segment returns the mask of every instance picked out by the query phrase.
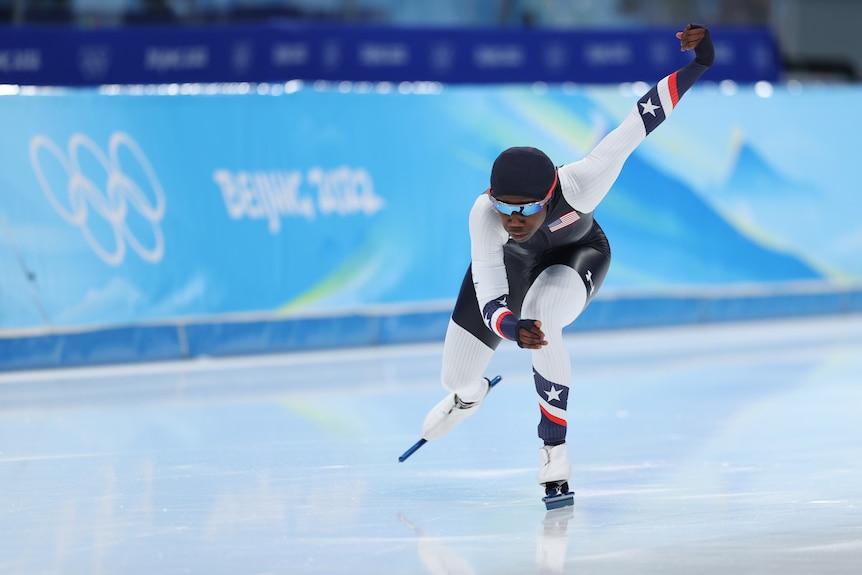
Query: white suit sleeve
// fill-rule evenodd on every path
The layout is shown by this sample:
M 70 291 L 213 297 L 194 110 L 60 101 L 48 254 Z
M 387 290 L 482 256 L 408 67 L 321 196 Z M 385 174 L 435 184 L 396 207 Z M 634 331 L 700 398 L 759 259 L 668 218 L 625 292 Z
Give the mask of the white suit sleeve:
M 515 329 L 518 319 L 507 306 L 509 288 L 507 274 L 504 262 L 504 246 L 509 238 L 496 212 L 485 193 L 477 198 L 470 213 L 469 225 L 470 231 L 472 274 L 479 310 L 483 317 L 488 328 L 500 337 L 515 340 Z
M 708 68 L 709 64 L 702 64 L 697 60 L 702 59 L 711 63 L 712 43 L 707 37 L 708 43 L 697 49 L 706 51 L 693 62 L 665 77 L 640 98 L 620 125 L 604 137 L 594 149 L 582 160 L 562 166 L 558 171 L 564 199 L 574 208 L 583 213 L 592 212 L 606 195 L 617 178 L 626 160 L 649 134 L 668 118 L 684 94 Z

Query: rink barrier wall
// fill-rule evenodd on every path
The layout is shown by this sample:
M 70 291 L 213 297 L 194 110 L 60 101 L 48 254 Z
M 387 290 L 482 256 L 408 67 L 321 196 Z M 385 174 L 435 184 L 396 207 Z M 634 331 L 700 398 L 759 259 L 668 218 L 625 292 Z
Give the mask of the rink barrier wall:
M 0 161 L 4 181 L 0 200 L 0 370 L 34 369 L 443 341 L 456 287 L 461 284 L 469 252 L 468 214 L 500 149 L 512 143 L 549 142 L 551 157 L 580 157 L 601 132 L 631 111 L 632 95 L 611 86 L 470 86 L 418 93 L 323 85 L 240 94 L 183 92 L 186 86 L 93 90 L 32 91 L 0 86 Z M 598 297 L 568 331 L 607 330 L 862 312 L 862 262 L 859 258 L 859 221 L 851 207 L 856 200 L 855 146 L 846 124 L 862 103 L 861 87 L 745 87 L 727 94 L 704 84 L 686 95 L 687 104 L 631 157 L 602 207 L 600 221 L 614 248 L 614 265 Z M 404 139 L 404 122 L 423 137 Z M 428 170 L 429 157 L 447 168 Z M 693 124 L 703 137 L 688 139 Z
M 250 319 L 217 319 L 146 325 L 94 328 L 83 331 L 66 331 L 42 334 L 7 335 L 0 338 L 0 371 L 72 367 L 150 361 L 166 361 L 208 357 L 305 352 L 338 348 L 442 342 L 449 319 L 450 309 L 435 309 L 410 313 L 381 311 L 314 317 L 269 317 Z M 595 299 L 574 324 L 566 328 L 565 333 L 759 320 L 854 313 L 862 313 L 862 288 L 774 294 L 699 295 L 615 296 Z

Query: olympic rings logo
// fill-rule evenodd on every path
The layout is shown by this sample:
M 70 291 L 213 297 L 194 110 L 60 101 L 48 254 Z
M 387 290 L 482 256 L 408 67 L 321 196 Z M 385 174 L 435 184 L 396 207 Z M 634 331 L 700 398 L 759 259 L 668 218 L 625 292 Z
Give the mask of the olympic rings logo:
M 146 261 L 152 263 L 160 262 L 164 253 L 164 238 L 160 225 L 165 213 L 165 196 L 160 183 L 148 159 L 138 145 L 127 133 L 115 132 L 110 136 L 107 155 L 86 135 L 75 132 L 69 140 L 66 154 L 50 139 L 42 135 L 35 135 L 30 142 L 30 160 L 41 188 L 54 210 L 67 222 L 79 228 L 92 249 L 107 264 L 116 266 L 124 261 L 127 244 Z M 67 202 L 60 200 L 61 186 L 52 186 L 42 162 L 47 153 L 56 159 L 66 176 L 65 194 Z M 147 245 L 138 240 L 127 222 L 129 207 L 133 208 L 152 232 Z M 132 157 L 146 182 L 146 191 L 122 170 L 121 150 L 127 151 L 122 157 Z M 94 181 L 82 172 L 81 151 L 86 151 L 98 164 L 103 172 Z M 111 231 L 97 235 L 92 229 L 96 224 L 90 220 L 91 211 L 104 220 Z M 89 160 L 85 167 L 91 168 L 94 164 Z

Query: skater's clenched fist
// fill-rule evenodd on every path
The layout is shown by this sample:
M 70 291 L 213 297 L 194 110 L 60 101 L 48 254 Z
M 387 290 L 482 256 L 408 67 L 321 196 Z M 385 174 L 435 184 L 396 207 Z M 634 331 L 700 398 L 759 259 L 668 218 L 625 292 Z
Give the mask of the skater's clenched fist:
M 682 32 L 677 32 L 676 36 L 680 41 L 681 51 L 686 51 L 696 48 L 706 34 L 706 28 L 696 25 L 688 24 Z

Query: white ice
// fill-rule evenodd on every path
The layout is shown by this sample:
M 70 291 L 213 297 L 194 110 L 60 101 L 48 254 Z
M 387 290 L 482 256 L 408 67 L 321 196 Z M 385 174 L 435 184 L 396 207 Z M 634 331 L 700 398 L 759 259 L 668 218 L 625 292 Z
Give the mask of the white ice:
M 799 574 L 858 573 L 862 567 L 862 316 L 588 333 L 568 336 L 574 379 L 569 401 L 569 441 L 573 463 L 574 506 L 546 513 L 538 484 L 538 411 L 527 352 L 504 342 L 487 372 L 504 376 L 478 413 L 450 436 L 429 443 L 402 464 L 396 458 L 418 439 L 423 415 L 445 394 L 438 380 L 441 345 L 371 348 L 314 353 L 0 374 L 0 573 L 11 575 L 57 574 L 379 574 L 722 573 Z

